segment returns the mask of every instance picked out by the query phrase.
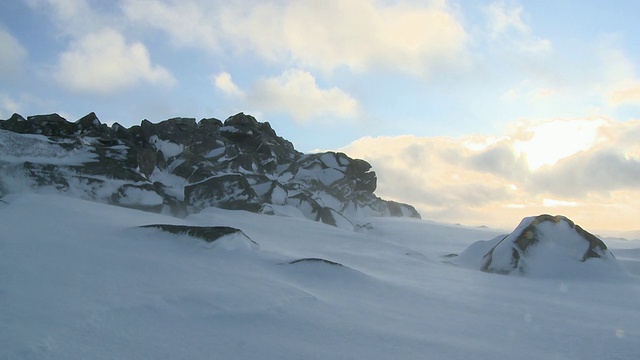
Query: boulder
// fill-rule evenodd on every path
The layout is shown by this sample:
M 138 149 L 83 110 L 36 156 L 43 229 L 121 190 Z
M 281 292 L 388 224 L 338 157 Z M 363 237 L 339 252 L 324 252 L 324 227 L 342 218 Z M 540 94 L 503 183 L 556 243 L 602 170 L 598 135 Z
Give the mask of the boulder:
M 247 248 L 245 249 L 258 250 L 260 245 L 251 239 L 239 229 L 226 226 L 193 226 L 183 225 L 161 224 L 142 225 L 140 228 L 149 228 L 156 229 L 173 234 L 182 235 L 186 235 L 203 241 L 207 243 L 213 243 L 215 242 L 225 248 L 230 249 Z
M 478 269 L 485 272 L 501 274 L 515 274 L 548 277 L 562 277 L 568 275 L 575 275 L 581 272 L 588 271 L 585 265 L 608 263 L 612 269 L 617 268 L 615 258 L 604 242 L 564 216 L 544 214 L 523 219 L 512 233 L 500 236 L 488 241 L 480 241 L 473 244 L 458 256 L 451 259 L 453 263 Z
M 244 210 L 253 212 L 257 212 L 261 209 L 262 205 L 258 196 L 244 176 L 237 174 L 229 174 L 211 178 L 196 184 L 186 186 L 184 191 L 186 205 L 198 210 L 208 207 L 216 207 L 231 210 Z

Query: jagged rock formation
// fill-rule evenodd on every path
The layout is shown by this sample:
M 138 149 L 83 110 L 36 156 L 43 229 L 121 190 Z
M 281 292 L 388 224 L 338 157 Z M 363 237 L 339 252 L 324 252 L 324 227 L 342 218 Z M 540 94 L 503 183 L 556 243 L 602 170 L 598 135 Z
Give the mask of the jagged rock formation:
M 551 276 L 557 276 L 569 272 L 578 272 L 582 270 L 577 264 L 594 260 L 615 263 L 615 258 L 610 252 L 604 242 L 566 217 L 561 215 L 555 216 L 544 214 L 539 216 L 524 218 L 513 232 L 488 241 L 479 241 L 471 245 L 451 262 L 492 273 Z
M 278 136 L 268 123 L 261 123 L 251 116 L 240 113 L 222 121 L 215 119 L 174 118 L 155 124 L 143 119 L 140 125 L 126 128 L 116 123 L 110 127 L 100 122 L 93 112 L 73 123 L 56 114 L 31 116 L 26 119 L 17 114 L 0 123 L 0 194 L 33 189 L 57 191 L 84 198 L 108 203 L 183 216 L 210 207 L 274 214 L 287 213 L 293 208 L 307 218 L 340 227 L 350 227 L 356 218 L 364 216 L 399 216 L 420 217 L 412 206 L 383 200 L 375 196 L 376 177 L 367 161 L 350 158 L 342 153 L 329 152 L 314 154 L 303 154 L 295 150 L 292 143 Z

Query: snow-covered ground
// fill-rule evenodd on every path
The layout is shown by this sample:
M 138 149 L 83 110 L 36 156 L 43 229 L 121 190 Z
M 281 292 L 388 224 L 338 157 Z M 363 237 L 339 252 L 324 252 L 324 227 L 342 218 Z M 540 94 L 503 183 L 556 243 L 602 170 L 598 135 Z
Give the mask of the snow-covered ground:
M 534 278 L 490 274 L 447 263 L 446 254 L 459 253 L 474 241 L 493 239 L 498 233 L 490 230 L 447 225 L 406 218 L 372 218 L 361 232 L 348 231 L 297 217 L 272 216 L 212 209 L 181 219 L 53 195 L 22 194 L 5 196 L 0 204 L 0 359 L 637 359 L 640 355 L 640 241 L 606 241 L 623 270 L 619 275 L 593 278 L 587 270 L 584 276 Z M 209 244 L 191 237 L 136 227 L 149 224 L 221 225 L 239 228 L 260 247 L 242 246 L 242 236 Z M 313 258 L 327 261 L 294 261 Z

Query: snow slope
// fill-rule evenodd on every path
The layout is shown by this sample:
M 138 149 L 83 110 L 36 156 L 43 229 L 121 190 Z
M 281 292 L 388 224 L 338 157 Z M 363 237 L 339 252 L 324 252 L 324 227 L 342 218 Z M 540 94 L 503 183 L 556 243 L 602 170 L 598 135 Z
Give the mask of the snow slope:
M 211 208 L 182 219 L 52 195 L 23 194 L 6 196 L 0 204 L 0 359 L 543 359 L 637 359 L 640 349 L 640 242 L 607 243 L 626 274 L 602 281 L 585 278 L 528 278 L 490 274 L 451 265 L 443 255 L 461 252 L 475 241 L 494 238 L 498 234 L 489 230 L 452 226 L 405 218 L 371 218 L 370 225 L 357 233 L 295 217 L 273 216 Z M 172 224 L 238 227 L 260 247 L 215 246 L 191 237 L 136 227 L 149 224 Z

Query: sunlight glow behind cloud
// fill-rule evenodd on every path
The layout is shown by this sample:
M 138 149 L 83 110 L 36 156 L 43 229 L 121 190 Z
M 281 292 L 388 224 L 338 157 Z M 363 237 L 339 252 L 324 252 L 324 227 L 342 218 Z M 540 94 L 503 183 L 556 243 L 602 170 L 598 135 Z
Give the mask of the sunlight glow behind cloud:
M 607 122 L 602 119 L 573 119 L 571 120 L 557 120 L 534 124 L 519 124 L 519 134 L 515 135 L 520 138 L 514 142 L 513 146 L 518 156 L 525 156 L 531 170 L 535 170 L 545 165 L 554 165 L 560 160 L 570 156 L 578 152 L 587 150 L 603 140 L 598 130 Z
M 541 123 L 520 122 L 504 136 L 479 136 L 456 138 L 403 136 L 393 137 L 365 137 L 340 150 L 352 156 L 363 158 L 372 164 L 378 175 L 378 194 L 388 198 L 411 203 L 421 212 L 424 218 L 440 221 L 455 218 L 469 225 L 487 225 L 495 227 L 507 227 L 525 216 L 538 213 L 562 213 L 594 228 L 635 229 L 639 207 L 637 199 L 640 195 L 640 148 L 636 143 L 640 132 L 640 121 L 623 123 L 601 118 L 546 121 Z
M 426 218 L 487 223 L 554 209 L 553 205 L 593 219 L 599 212 L 614 226 L 614 215 L 627 222 L 640 208 L 627 200 L 636 197 L 640 175 L 640 50 L 637 39 L 640 4 L 635 2 L 482 0 L 468 2 L 448 0 L 278 0 L 274 1 L 146 0 L 26 0 L 0 2 L 0 118 L 8 118 L 15 110 L 27 115 L 56 112 L 77 118 L 93 110 L 101 119 L 131 127 L 144 118 L 157 121 L 176 116 L 222 118 L 241 111 L 270 122 L 280 135 L 295 143 L 299 150 L 349 148 L 355 155 L 371 159 L 380 181 L 380 194 L 418 205 Z M 392 136 L 409 133 L 415 136 Z

